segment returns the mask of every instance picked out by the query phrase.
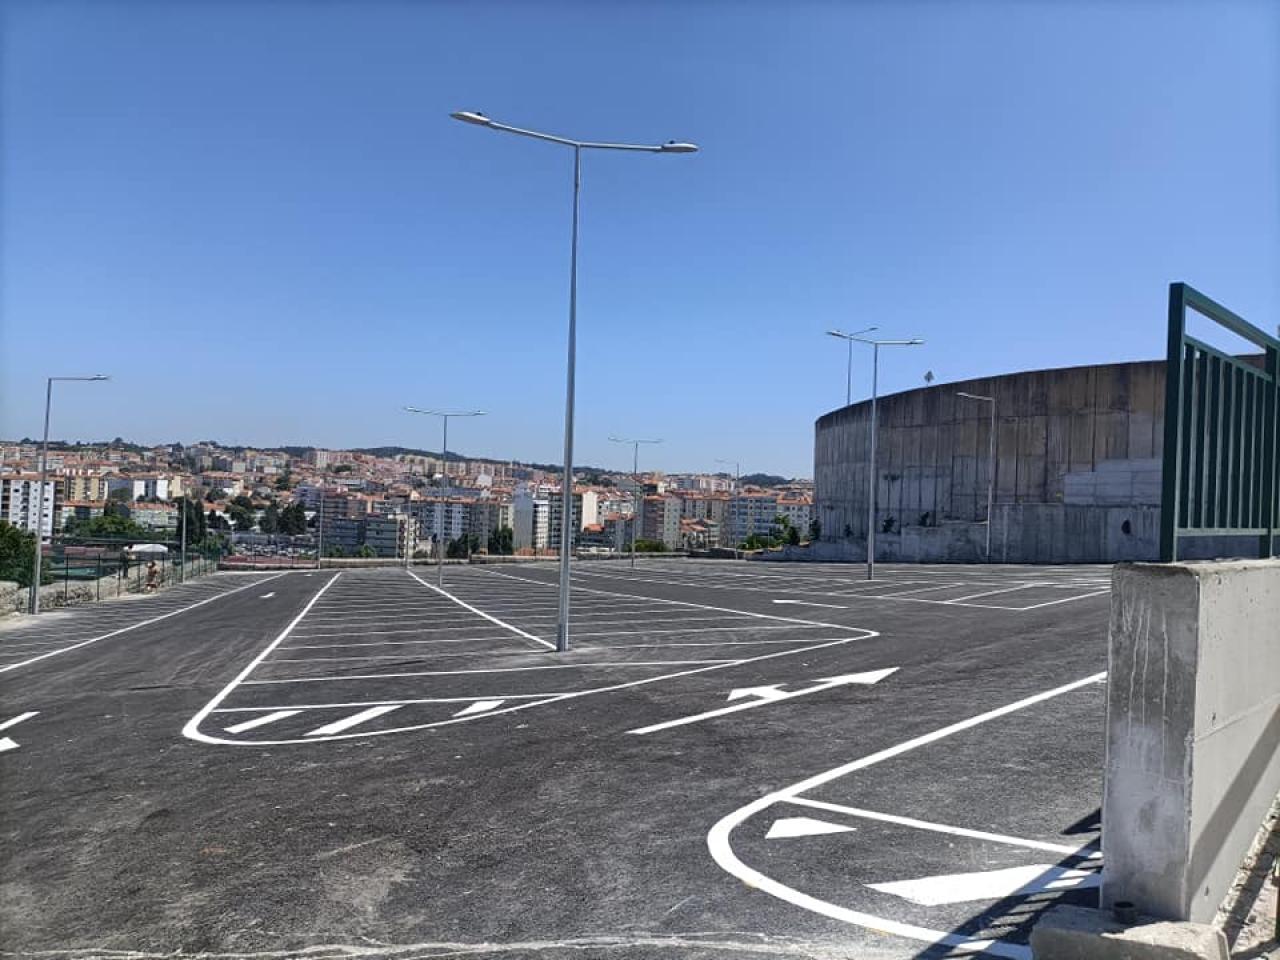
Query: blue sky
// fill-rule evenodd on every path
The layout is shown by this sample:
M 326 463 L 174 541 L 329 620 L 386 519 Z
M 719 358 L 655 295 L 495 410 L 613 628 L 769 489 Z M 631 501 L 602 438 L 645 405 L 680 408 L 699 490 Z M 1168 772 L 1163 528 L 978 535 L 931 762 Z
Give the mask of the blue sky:
M 456 108 L 587 139 L 698 141 L 697 156 L 585 155 L 579 305 L 578 462 L 626 466 L 630 452 L 607 442 L 609 433 L 665 438 L 645 456 L 658 469 L 711 470 L 717 457 L 740 459 L 744 470 L 811 475 L 813 419 L 844 402 L 845 350 L 822 331 L 878 324 L 884 336 L 924 336 L 927 346 L 884 354 L 881 390 L 1016 370 L 1161 356 L 1167 283 L 1184 279 L 1263 327 L 1280 319 L 1280 5 L 1255 3 L 135 3 L 6 2 L 0 156 L 0 436 L 39 435 L 45 375 L 106 371 L 115 381 L 58 388 L 53 435 L 329 445 L 439 445 L 434 424 L 398 411 L 405 404 L 485 408 L 491 416 L 457 425 L 450 444 L 472 454 L 558 462 L 562 439 L 571 153 L 449 120 Z M 855 357 L 855 398 L 869 388 L 869 350 Z

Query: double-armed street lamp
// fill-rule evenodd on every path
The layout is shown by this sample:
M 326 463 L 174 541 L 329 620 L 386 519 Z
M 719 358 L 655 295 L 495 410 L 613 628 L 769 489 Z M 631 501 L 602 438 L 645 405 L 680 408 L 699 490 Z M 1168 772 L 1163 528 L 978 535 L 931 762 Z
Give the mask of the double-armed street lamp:
M 48 452 L 52 391 L 54 382 L 96 382 L 110 380 L 109 376 L 100 374 L 89 376 L 56 376 L 47 378 L 46 400 L 39 486 L 37 495 L 35 533 L 35 545 L 29 601 L 29 612 L 34 615 L 40 612 L 39 592 L 41 575 L 42 549 L 44 534 L 44 510 L 48 468 Z M 52 490 L 49 494 L 49 517 L 51 538 L 56 494 Z
M 448 476 L 447 461 L 448 422 L 450 418 L 484 416 L 486 411 L 443 411 L 405 406 L 404 411 L 416 414 L 441 417 L 443 425 L 442 448 L 441 458 L 442 462 L 442 473 L 447 487 Z M 447 500 L 443 497 L 439 505 L 439 523 L 437 527 L 437 586 L 443 588 L 444 548 L 445 539 L 444 531 L 447 518 Z
M 996 398 L 959 391 L 955 394 L 959 397 L 990 404 L 989 451 L 989 467 L 986 526 L 985 560 L 991 563 L 991 531 L 993 511 L 994 489 L 996 466 Z
M 493 130 L 531 138 L 571 148 L 573 152 L 573 191 L 566 391 L 560 551 L 559 594 L 556 650 L 563 653 L 569 648 L 570 561 L 572 550 L 571 526 L 573 494 L 572 468 L 575 388 L 577 261 L 581 178 L 581 155 L 583 150 L 604 150 L 672 154 L 697 153 L 697 145 L 685 142 L 670 141 L 657 145 L 604 142 L 580 141 L 500 123 L 478 112 L 460 111 L 450 114 L 454 119 Z
M 914 338 L 903 340 L 877 340 L 849 334 L 848 339 L 873 346 L 873 369 L 869 439 L 869 471 L 867 553 L 867 580 L 874 580 L 875 533 L 878 478 L 877 455 L 878 354 L 881 346 L 909 346 L 922 345 L 925 341 L 919 338 Z
M 853 355 L 853 342 L 860 336 L 877 330 L 878 326 L 873 326 L 851 333 L 847 333 L 836 329 L 828 330 L 826 335 L 847 341 L 847 366 L 846 389 L 846 406 L 851 404 L 852 365 Z
M 663 439 L 622 438 L 611 435 L 608 439 L 613 442 L 633 445 L 633 476 L 635 503 L 632 520 L 631 552 L 630 563 L 634 570 L 636 559 L 636 549 L 637 527 L 642 518 L 643 500 L 638 471 L 638 449 L 641 444 L 661 444 Z

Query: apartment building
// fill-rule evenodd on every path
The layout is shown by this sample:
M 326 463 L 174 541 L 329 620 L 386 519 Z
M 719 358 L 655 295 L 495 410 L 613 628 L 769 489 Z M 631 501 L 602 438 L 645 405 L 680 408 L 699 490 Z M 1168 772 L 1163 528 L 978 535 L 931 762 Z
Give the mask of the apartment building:
M 777 498 L 776 509 L 776 514 L 787 518 L 795 529 L 799 530 L 803 536 L 807 537 L 812 515 L 812 499 L 807 495 L 794 495 L 782 494 Z
M 753 535 L 768 536 L 778 515 L 778 497 L 776 493 L 764 491 L 741 492 L 730 501 L 728 518 L 730 530 L 737 542 Z
M 680 522 L 681 518 L 682 502 L 680 497 L 672 495 L 650 495 L 643 498 L 640 531 L 640 538 L 660 542 L 673 551 L 682 547 Z
M 106 476 L 108 495 L 120 490 L 127 491 L 130 500 L 149 498 L 168 499 L 171 495 L 169 477 L 164 475 L 140 475 L 136 476 Z
M 168 503 L 135 502 L 127 506 L 130 520 L 149 530 L 177 530 L 179 510 L 176 505 Z
M 21 529 L 30 532 L 38 531 L 42 539 L 51 538 L 55 530 L 62 529 L 61 514 L 64 491 L 62 479 L 57 477 L 47 478 L 42 491 L 39 474 L 0 474 L 0 518 Z
M 546 549 L 549 543 L 550 523 L 550 498 L 522 483 L 514 492 L 511 506 L 512 512 L 513 546 L 518 551 L 527 549 L 538 550 Z
M 107 499 L 109 491 L 107 478 L 96 474 L 89 474 L 77 472 L 65 472 L 62 477 L 67 501 L 102 501 Z

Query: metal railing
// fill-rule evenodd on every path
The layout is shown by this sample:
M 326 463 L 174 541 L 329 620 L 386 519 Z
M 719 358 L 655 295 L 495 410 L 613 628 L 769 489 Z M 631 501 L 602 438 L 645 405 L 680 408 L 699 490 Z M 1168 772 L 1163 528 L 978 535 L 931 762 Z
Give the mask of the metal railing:
M 1280 521 L 1280 472 L 1277 468 L 1277 429 L 1280 422 L 1280 341 L 1184 283 L 1170 285 L 1160 557 L 1167 563 L 1178 559 L 1180 540 L 1196 537 L 1256 537 L 1260 557 L 1274 556 L 1280 541 L 1276 524 Z M 1188 308 L 1262 349 L 1262 366 L 1228 354 L 1186 334 Z

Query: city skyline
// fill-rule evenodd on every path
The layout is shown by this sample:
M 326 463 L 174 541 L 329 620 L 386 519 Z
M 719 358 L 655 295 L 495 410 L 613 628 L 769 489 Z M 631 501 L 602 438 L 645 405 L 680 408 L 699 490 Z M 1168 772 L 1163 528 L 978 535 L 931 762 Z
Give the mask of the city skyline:
M 474 45 L 477 12 L 446 5 L 308 6 L 305 32 L 290 6 L 134 6 L 128 18 L 110 5 L 7 3 L 0 311 L 0 434 L 38 434 L 44 376 L 105 371 L 114 382 L 56 398 L 54 435 L 227 436 L 251 445 L 297 436 L 324 447 L 419 445 L 433 434 L 398 409 L 429 402 L 482 406 L 492 414 L 459 430 L 459 445 L 547 463 L 561 458 L 570 178 L 563 151 L 463 127 L 447 117 L 460 108 L 572 136 L 700 143 L 703 151 L 686 159 L 593 155 L 584 162 L 577 460 L 624 464 L 608 435 L 665 436 L 647 460 L 657 469 L 701 469 L 729 456 L 781 475 L 810 475 L 814 421 L 844 402 L 846 352 L 822 332 L 878 325 L 882 335 L 928 341 L 881 363 L 882 394 L 920 385 L 927 370 L 943 381 L 1068 365 L 1161 357 L 1165 286 L 1181 278 L 1266 324 L 1280 314 L 1279 120 L 1269 107 L 1280 71 L 1271 45 L 1280 12 L 1259 4 L 1165 7 L 826 5 L 727 17 L 715 7 L 603 7 L 582 18 L 572 6 L 505 7 Z M 854 353 L 853 398 L 867 396 L 871 358 Z M 514 55 L 536 32 L 546 44 L 530 70 Z

